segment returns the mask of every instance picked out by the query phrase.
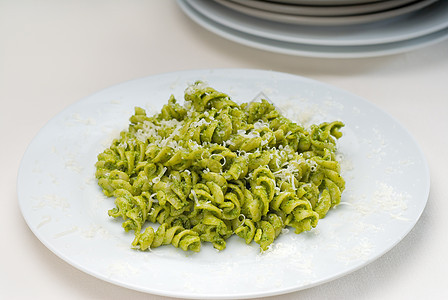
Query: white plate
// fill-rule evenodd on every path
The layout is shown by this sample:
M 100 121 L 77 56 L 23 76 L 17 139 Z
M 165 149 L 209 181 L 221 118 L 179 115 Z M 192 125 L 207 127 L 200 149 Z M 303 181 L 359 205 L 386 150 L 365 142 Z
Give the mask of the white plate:
M 414 1 L 416 0 L 402 0 L 386 1 L 364 4 L 355 4 L 340 6 L 324 6 L 296 5 L 255 0 L 224 0 L 237 3 L 247 7 L 273 12 L 292 15 L 307 16 L 343 16 L 361 14 L 374 13 L 391 9 L 396 8 Z
M 229 40 L 248 46 L 268 51 L 284 54 L 302 56 L 325 58 L 353 58 L 372 57 L 397 54 L 427 46 L 440 42 L 448 38 L 448 28 L 443 29 L 420 37 L 396 42 L 357 46 L 328 46 L 307 44 L 283 42 L 260 37 L 244 33 L 222 25 L 218 23 L 197 11 L 184 0 L 178 0 L 178 3 L 185 13 L 194 21 L 208 30 Z
M 252 35 L 273 40 L 286 42 L 316 45 L 335 46 L 352 46 L 369 45 L 396 42 L 418 37 L 432 33 L 448 27 L 448 1 L 441 1 L 421 10 L 410 18 L 400 18 L 388 21 L 372 24 L 362 24 L 355 26 L 337 26 L 333 27 L 305 26 L 289 24 L 284 24 L 260 19 L 243 14 L 218 4 L 213 1 L 203 0 L 196 0 L 188 2 L 194 9 L 215 22 L 232 29 Z
M 409 133 L 391 117 L 367 101 L 342 90 L 298 76 L 261 70 L 227 69 L 185 71 L 159 75 L 131 81 L 103 90 L 70 106 L 48 122 L 30 144 L 22 160 L 18 177 L 18 197 L 21 210 L 28 225 L 39 240 L 58 256 L 75 267 L 103 280 L 125 287 L 149 293 L 175 297 L 211 299 L 262 297 L 290 292 L 315 286 L 347 274 L 372 262 L 392 248 L 413 228 L 425 207 L 429 190 L 429 174 L 427 165 L 421 151 Z M 346 185 L 341 204 L 324 218 L 313 231 L 296 235 L 291 231 L 278 237 L 269 253 L 260 254 L 258 244 L 245 245 L 242 239 L 233 236 L 228 242 L 226 250 L 219 252 L 204 243 L 200 253 L 188 253 L 170 246 L 161 247 L 148 252 L 139 252 L 129 248 L 134 234 L 124 232 L 120 222 L 108 217 L 107 210 L 114 207 L 113 200 L 103 195 L 94 178 L 96 157 L 122 129 L 126 129 L 134 106 L 142 106 L 152 113 L 160 109 L 172 93 L 180 100 L 187 85 L 197 80 L 204 80 L 217 89 L 226 92 L 237 102 L 249 101 L 262 92 L 292 118 L 317 122 L 328 120 L 342 120 L 346 125 L 339 143 L 342 169 Z
M 387 20 L 401 16 L 408 15 L 440 0 L 424 0 L 410 3 L 391 10 L 382 11 L 370 14 L 351 15 L 343 16 L 306 16 L 286 14 L 262 10 L 232 2 L 224 0 L 214 0 L 215 2 L 247 15 L 270 21 L 278 22 L 282 23 L 300 25 L 325 26 L 357 25 L 377 22 Z

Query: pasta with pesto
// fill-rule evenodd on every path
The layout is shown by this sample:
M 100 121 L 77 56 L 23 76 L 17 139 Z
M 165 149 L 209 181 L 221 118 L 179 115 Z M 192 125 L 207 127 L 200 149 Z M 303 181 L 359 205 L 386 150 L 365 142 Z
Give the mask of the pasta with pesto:
M 183 106 L 172 95 L 158 114 L 149 117 L 144 109 L 136 107 L 135 112 L 130 118 L 130 125 L 97 158 L 95 175 L 104 194 L 115 199 L 115 206 L 107 213 L 112 217 L 122 219 L 122 226 L 126 232 L 133 231 L 135 236 L 132 245 L 135 249 L 145 250 L 169 244 L 184 250 L 200 251 L 202 243 L 209 242 L 218 250 L 226 249 L 226 240 L 234 234 L 242 238 L 247 244 L 254 242 L 259 244 L 261 251 L 267 250 L 285 227 L 292 227 L 297 234 L 315 228 L 319 220 L 325 217 L 329 210 L 339 204 L 345 185 L 336 156 L 336 140 L 342 136 L 340 129 L 345 125 L 339 121 L 312 125 L 307 129 L 285 117 L 267 100 L 238 104 L 227 95 L 199 81 L 186 88 Z

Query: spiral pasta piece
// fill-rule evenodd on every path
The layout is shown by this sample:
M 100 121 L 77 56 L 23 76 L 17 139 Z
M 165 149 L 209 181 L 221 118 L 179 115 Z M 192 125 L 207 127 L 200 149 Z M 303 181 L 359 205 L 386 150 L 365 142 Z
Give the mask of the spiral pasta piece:
M 336 142 L 342 135 L 340 130 L 344 124 L 338 121 L 312 125 L 307 129 L 285 117 L 267 100 L 238 104 L 226 94 L 216 90 L 202 82 L 197 82 L 186 88 L 182 106 L 172 95 L 158 114 L 148 116 L 143 108 L 136 107 L 127 130 L 123 130 L 97 158 L 95 175 L 99 186 L 106 196 L 115 198 L 115 207 L 108 212 L 111 217 L 121 218 L 124 231 L 134 231 L 133 247 L 143 251 L 169 244 L 186 251 L 200 251 L 202 243 L 209 243 L 219 251 L 227 247 L 226 240 L 234 234 L 242 238 L 248 244 L 257 243 L 262 251 L 266 252 L 285 227 L 293 227 L 296 233 L 311 230 L 331 209 L 339 204 L 345 185 L 336 156 Z
M 196 252 L 200 252 L 201 244 L 200 239 L 198 233 L 192 230 L 186 229 L 181 226 L 177 225 L 172 227 L 168 227 L 166 222 L 160 225 L 155 233 L 153 227 L 148 227 L 141 233 L 137 233 L 132 243 L 133 246 L 141 250 L 146 250 L 150 248 L 154 248 L 158 247 L 162 245 L 166 245 L 171 244 L 177 248 L 180 248 L 185 251 L 191 250 Z

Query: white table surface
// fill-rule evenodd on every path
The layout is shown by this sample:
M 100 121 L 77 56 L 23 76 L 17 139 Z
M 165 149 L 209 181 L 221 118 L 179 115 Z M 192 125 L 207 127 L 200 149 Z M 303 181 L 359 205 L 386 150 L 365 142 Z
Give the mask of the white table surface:
M 430 167 L 431 179 L 430 196 L 425 210 L 413 230 L 393 249 L 371 264 L 347 276 L 313 288 L 275 297 L 282 300 L 297 299 L 448 299 L 448 172 L 448 41 L 408 53 L 378 58 L 354 59 L 319 59 L 282 55 L 254 49 L 223 39 L 198 26 L 183 14 L 174 0 L 91 0 L 87 1 L 29 0 L 0 0 L 0 167 L 1 215 L 0 220 L 1 252 L 0 259 L 0 299 L 170 299 L 165 297 L 146 294 L 110 284 L 79 271 L 50 252 L 29 230 L 19 210 L 16 189 L 16 181 L 19 164 L 27 146 L 43 125 L 65 107 L 90 94 L 120 82 L 155 74 L 181 70 L 209 68 L 252 68 L 273 70 L 305 76 L 342 88 L 367 99 L 389 113 L 408 129 L 424 151 Z

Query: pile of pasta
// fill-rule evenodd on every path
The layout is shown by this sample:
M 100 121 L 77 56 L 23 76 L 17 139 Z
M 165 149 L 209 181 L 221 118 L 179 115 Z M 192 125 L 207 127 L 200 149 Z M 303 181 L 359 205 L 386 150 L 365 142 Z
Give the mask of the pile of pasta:
M 253 241 L 259 244 L 262 252 L 266 250 L 286 227 L 293 227 L 296 234 L 313 229 L 330 209 L 339 203 L 345 183 L 340 174 L 340 166 L 335 157 L 337 139 L 341 137 L 340 129 L 344 124 L 339 121 L 312 125 L 308 129 L 287 119 L 267 100 L 238 104 L 227 95 L 199 81 L 187 87 L 183 106 L 172 96 L 157 115 L 148 116 L 143 108 L 135 107 L 135 114 L 131 116 L 129 128 L 121 133 L 104 152 L 98 155 L 96 166 L 96 178 L 105 195 L 115 198 L 115 207 L 107 212 L 111 217 L 122 218 L 124 231 L 134 231 L 133 248 L 145 250 L 164 245 L 171 244 L 184 250 L 200 251 L 202 242 L 209 242 L 218 250 L 224 249 L 228 238 L 234 234 L 242 238 L 248 245 Z

